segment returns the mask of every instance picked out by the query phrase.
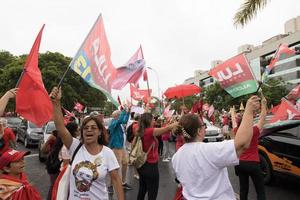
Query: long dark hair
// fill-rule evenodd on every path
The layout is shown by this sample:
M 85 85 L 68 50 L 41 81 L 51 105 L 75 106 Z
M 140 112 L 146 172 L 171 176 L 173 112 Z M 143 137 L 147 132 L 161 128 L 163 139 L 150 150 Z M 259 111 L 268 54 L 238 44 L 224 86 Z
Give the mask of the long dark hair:
M 98 144 L 103 145 L 107 145 L 107 132 L 104 126 L 98 118 L 94 116 L 91 116 L 87 117 L 83 120 L 80 130 L 82 142 L 84 140 L 83 135 L 83 130 L 85 126 L 89 121 L 93 120 L 96 124 L 99 130 L 100 130 L 100 134 L 98 138 Z
M 142 137 L 143 137 L 145 129 L 150 127 L 151 125 L 151 123 L 153 119 L 153 117 L 151 113 L 143 113 L 140 118 L 138 124 L 138 135 Z

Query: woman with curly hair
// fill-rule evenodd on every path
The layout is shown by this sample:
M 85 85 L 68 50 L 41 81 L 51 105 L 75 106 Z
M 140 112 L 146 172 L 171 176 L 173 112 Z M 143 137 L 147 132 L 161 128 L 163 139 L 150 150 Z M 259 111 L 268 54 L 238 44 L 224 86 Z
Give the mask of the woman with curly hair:
M 61 97 L 61 90 L 56 87 L 54 87 L 50 95 L 53 103 L 54 111 L 54 116 L 53 116 L 56 128 L 58 130 L 58 134 L 62 140 L 64 144 L 69 150 L 71 157 L 77 148 L 79 149 L 72 163 L 71 169 L 72 171 L 70 178 L 69 195 L 69 199 L 75 200 L 78 199 L 90 199 L 109 200 L 106 182 L 106 176 L 110 175 L 111 180 L 115 189 L 117 196 L 119 200 L 124 200 L 124 194 L 120 178 L 118 174 L 119 165 L 115 156 L 112 150 L 105 146 L 106 144 L 104 136 L 105 128 L 98 118 L 90 116 L 85 118 L 82 123 L 81 130 L 80 129 L 82 144 L 77 138 L 73 138 L 68 130 L 64 125 L 64 121 L 61 109 L 61 105 L 60 101 Z

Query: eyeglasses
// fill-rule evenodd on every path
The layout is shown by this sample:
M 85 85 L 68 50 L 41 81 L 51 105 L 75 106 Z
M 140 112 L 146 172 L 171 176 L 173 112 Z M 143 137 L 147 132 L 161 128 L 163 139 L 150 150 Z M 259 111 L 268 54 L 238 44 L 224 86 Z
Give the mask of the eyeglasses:
M 87 126 L 83 127 L 84 132 L 85 131 L 88 131 L 90 129 L 93 131 L 100 129 L 95 125 L 96 126 Z

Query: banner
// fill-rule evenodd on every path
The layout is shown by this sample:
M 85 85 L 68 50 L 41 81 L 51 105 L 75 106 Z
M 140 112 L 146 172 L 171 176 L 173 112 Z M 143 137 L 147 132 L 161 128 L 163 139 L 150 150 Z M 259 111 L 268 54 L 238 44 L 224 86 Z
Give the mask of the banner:
M 240 54 L 218 65 L 209 71 L 209 75 L 217 79 L 219 82 L 222 88 L 227 92 L 233 97 L 235 98 L 244 95 L 252 93 L 257 91 L 258 87 L 258 84 L 253 74 L 249 64 L 244 54 Z
M 150 89 L 148 94 L 148 90 L 146 89 L 139 89 L 134 87 L 133 84 L 130 84 L 130 94 L 133 99 L 139 101 L 143 100 L 143 101 L 147 103 L 147 102 L 149 98 L 149 92 L 150 94 L 151 96 L 152 90 Z
M 42 76 L 41 72 L 38 66 L 38 62 L 39 50 L 42 34 L 45 25 L 43 25 L 33 45 L 29 54 L 26 59 L 26 62 L 24 66 L 23 72 L 20 79 L 19 85 L 17 86 L 19 89 L 16 96 L 16 112 L 29 121 L 33 122 L 35 124 L 39 127 L 43 126 L 45 124 L 50 121 L 53 115 L 53 108 L 52 103 L 46 90 L 43 83 Z
M 136 52 L 125 65 L 125 66 L 118 68 L 117 67 L 117 72 L 115 80 L 114 80 L 112 88 L 115 89 L 120 90 L 128 83 L 130 83 L 137 84 L 139 80 L 143 74 L 145 70 L 145 61 L 143 56 L 142 47 L 140 46 L 138 50 Z
M 111 61 L 111 54 L 109 44 L 106 35 L 104 27 L 103 20 L 101 14 L 99 16 L 77 53 L 71 62 L 70 67 L 86 81 L 90 86 L 95 88 L 103 92 L 106 96 L 114 105 L 118 106 L 118 103 L 112 98 L 111 93 L 112 83 L 116 76 L 116 70 Z

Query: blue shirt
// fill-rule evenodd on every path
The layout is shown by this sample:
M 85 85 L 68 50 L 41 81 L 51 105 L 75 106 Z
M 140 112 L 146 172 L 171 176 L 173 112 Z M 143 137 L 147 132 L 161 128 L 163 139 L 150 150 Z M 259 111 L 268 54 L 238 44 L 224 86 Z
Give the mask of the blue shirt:
M 129 118 L 129 111 L 128 113 L 124 110 L 123 110 L 120 115 L 118 119 L 112 119 L 108 129 L 109 129 L 110 137 L 109 144 L 108 144 L 111 149 L 115 148 L 120 149 L 122 149 L 124 145 L 124 134 L 123 129 L 121 126 L 122 124 L 126 124 Z

